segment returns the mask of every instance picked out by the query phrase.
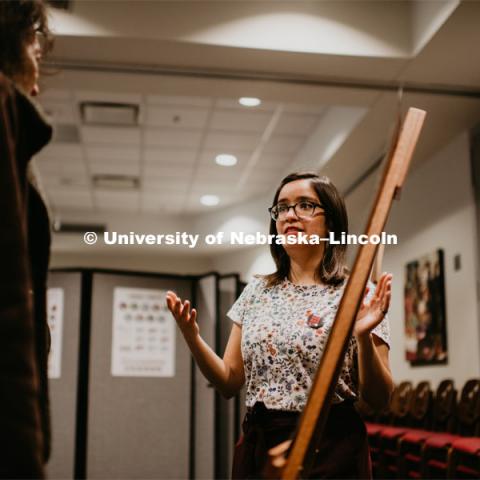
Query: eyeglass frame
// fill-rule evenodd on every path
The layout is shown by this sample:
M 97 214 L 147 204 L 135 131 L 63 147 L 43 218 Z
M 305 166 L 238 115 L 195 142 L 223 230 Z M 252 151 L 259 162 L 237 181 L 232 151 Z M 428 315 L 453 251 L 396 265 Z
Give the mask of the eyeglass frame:
M 325 214 L 325 210 L 323 206 L 320 204 L 312 202 L 308 200 L 301 200 L 291 205 L 285 204 L 287 208 L 287 211 L 285 215 L 288 215 L 290 208 L 293 208 L 294 213 L 298 219 L 305 218 L 312 218 L 315 214 L 315 208 L 319 207 L 323 209 L 322 214 Z M 296 207 L 299 203 L 303 203 L 303 202 L 312 204 L 313 206 L 313 210 L 311 215 L 307 217 L 301 216 L 296 212 Z M 278 218 L 276 219 L 273 218 L 272 213 L 273 208 L 278 207 L 278 202 L 277 204 L 270 207 L 268 209 L 270 216 L 273 221 L 278 221 Z

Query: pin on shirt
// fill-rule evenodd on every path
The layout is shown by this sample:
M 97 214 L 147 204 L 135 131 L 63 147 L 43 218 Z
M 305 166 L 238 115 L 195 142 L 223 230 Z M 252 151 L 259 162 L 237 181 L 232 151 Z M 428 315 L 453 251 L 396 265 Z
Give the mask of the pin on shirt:
M 307 324 L 309 327 L 317 329 L 321 327 L 323 324 L 323 322 L 320 316 L 316 315 L 312 312 L 308 310 Z

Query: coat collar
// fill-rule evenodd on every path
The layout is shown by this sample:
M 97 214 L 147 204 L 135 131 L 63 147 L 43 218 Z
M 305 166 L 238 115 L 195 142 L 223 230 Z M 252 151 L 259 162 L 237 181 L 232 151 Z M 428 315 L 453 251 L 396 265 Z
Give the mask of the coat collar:
M 40 106 L 18 86 L 14 85 L 17 96 L 18 112 L 20 120 L 20 125 L 23 125 L 23 129 L 25 134 L 26 143 L 25 148 L 26 153 L 30 158 L 36 154 L 49 143 L 52 137 L 53 131 L 52 127 L 46 118 Z

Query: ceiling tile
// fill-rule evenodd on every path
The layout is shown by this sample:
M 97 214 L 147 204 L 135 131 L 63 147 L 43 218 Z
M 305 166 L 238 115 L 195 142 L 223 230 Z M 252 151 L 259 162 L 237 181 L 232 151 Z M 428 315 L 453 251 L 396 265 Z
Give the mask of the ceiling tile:
M 248 161 L 252 152 L 244 151 L 238 151 L 231 149 L 202 150 L 198 161 L 199 165 L 206 166 L 213 166 L 217 165 L 215 159 L 217 155 L 222 154 L 229 154 L 234 155 L 237 159 L 237 164 L 231 167 L 225 167 L 221 166 L 221 168 L 232 169 L 244 166 Z
M 227 168 L 216 165 L 210 166 L 202 166 L 197 169 L 195 179 L 198 180 L 203 180 L 203 179 L 216 181 L 219 180 L 223 180 L 238 181 L 238 178 L 242 170 L 239 168 Z
M 95 162 L 90 162 L 90 173 L 93 175 L 121 175 L 138 176 L 140 173 L 140 163 L 133 163 L 119 162 L 115 163 Z
M 235 190 L 236 182 L 217 182 L 196 180 L 193 184 L 189 191 L 189 193 L 199 196 L 206 194 L 213 194 L 222 196 L 226 194 L 231 194 Z
M 131 162 L 135 163 L 140 161 L 140 147 L 135 147 L 125 146 L 120 148 L 113 146 L 87 146 L 85 150 L 87 158 L 90 162 L 95 161 L 101 161 L 104 163 L 108 161 L 113 163 L 118 162 Z
M 268 207 L 270 207 L 273 200 L 274 195 L 275 191 L 278 186 L 278 182 L 266 182 L 264 183 L 256 183 L 248 184 L 248 187 L 245 187 L 245 190 L 241 192 L 242 196 L 238 201 L 247 201 L 251 200 L 254 196 L 260 196 L 265 197 L 265 195 L 269 196 L 269 200 L 262 209 L 262 213 L 264 211 L 265 219 L 269 219 Z
M 305 137 L 289 136 L 273 136 L 265 146 L 263 151 L 266 153 L 294 154 L 299 150 L 301 146 L 305 143 L 306 139 Z
M 283 168 L 293 161 L 294 157 L 291 155 L 286 155 L 279 153 L 274 154 L 262 152 L 258 162 L 257 167 L 262 168 L 272 168 L 270 167 L 279 168 Z
M 283 111 L 286 113 L 307 114 L 310 115 L 322 116 L 326 111 L 327 107 L 320 105 L 305 104 L 289 103 L 283 103 Z
M 234 195 L 224 196 L 220 197 L 220 201 L 218 205 L 212 207 L 201 204 L 198 197 L 192 196 L 189 198 L 185 205 L 185 209 L 188 213 L 193 214 L 199 214 L 213 212 L 226 207 L 235 203 L 238 198 Z
M 45 113 L 51 122 L 58 124 L 66 124 L 71 125 L 76 123 L 77 119 L 73 110 L 72 106 L 70 102 L 53 102 L 49 101 L 47 102 L 43 102 L 42 105 Z
M 265 166 L 258 165 L 255 169 L 255 174 L 251 176 L 251 181 L 254 182 L 257 180 L 262 181 L 270 179 L 274 179 L 283 178 L 284 172 L 282 168 Z
M 182 178 L 174 179 L 163 177 L 159 177 L 157 178 L 147 178 L 143 179 L 142 184 L 142 190 L 146 193 L 155 193 L 161 190 L 171 192 L 185 193 L 190 185 L 189 180 Z
M 320 120 L 322 116 L 297 114 L 283 114 L 280 118 L 274 131 L 274 135 L 291 135 L 306 136 L 310 135 Z
M 173 164 L 176 165 L 180 164 L 183 165 L 194 164 L 197 155 L 196 150 L 183 150 L 161 149 L 146 149 L 144 152 L 144 158 L 145 164 L 160 165 L 169 165 Z
M 121 127 L 116 128 L 112 127 L 82 126 L 81 128 L 83 140 L 85 144 L 108 144 L 112 146 L 123 145 L 139 145 L 141 136 L 139 128 Z
M 141 212 L 157 214 L 162 214 L 162 213 L 171 215 L 176 214 L 180 214 L 183 210 L 183 204 L 176 203 L 172 204 L 164 204 L 148 203 L 141 203 Z
M 260 134 L 236 134 L 212 132 L 206 136 L 204 147 L 207 149 L 236 149 L 246 151 L 250 151 L 256 147 L 260 139 Z
M 140 104 L 142 100 L 142 96 L 140 94 L 124 93 L 119 93 L 103 91 L 76 91 L 74 94 L 75 99 L 79 102 L 89 101 L 96 102 L 130 103 L 136 104 Z
M 144 166 L 143 173 L 144 178 L 162 177 L 169 178 L 181 178 L 188 177 L 193 174 L 194 170 L 194 165 L 183 166 L 178 166 L 171 164 L 165 166 L 163 165 L 153 165 L 149 164 Z
M 146 146 L 178 147 L 189 148 L 196 148 L 199 146 L 202 136 L 202 131 L 160 129 L 146 128 L 144 136 L 144 141 Z
M 47 195 L 49 201 L 53 203 L 56 208 L 92 208 L 93 204 L 90 191 L 88 188 L 74 187 L 70 187 L 48 188 Z
M 103 190 L 97 189 L 94 191 L 95 203 L 100 209 L 107 210 L 135 212 L 139 210 L 140 195 L 138 191 L 127 191 Z
M 242 111 L 247 112 L 256 112 L 260 111 L 265 112 L 273 112 L 277 105 L 275 102 L 269 102 L 263 101 L 259 106 L 255 107 L 246 107 L 240 104 L 237 99 L 231 99 L 224 98 L 220 99 L 217 99 L 215 103 L 215 107 L 221 109 L 229 109 Z M 256 95 L 244 95 L 247 96 L 253 97 Z
M 160 190 L 156 192 L 143 193 L 141 197 L 142 204 L 143 206 L 150 205 L 158 207 L 172 208 L 177 209 L 184 203 L 186 195 Z
M 209 114 L 209 110 L 201 108 L 171 107 L 150 107 L 147 108 L 146 117 L 146 125 L 151 126 L 170 128 L 175 128 L 200 129 L 204 128 L 206 122 Z
M 90 194 L 90 190 L 88 187 L 74 186 L 75 187 L 67 186 L 63 186 L 56 188 L 52 188 L 54 187 L 49 188 L 49 192 L 54 195 L 63 195 L 61 194 L 69 195 L 67 194 L 76 195 L 83 195 Z
M 44 158 L 59 158 L 65 160 L 76 160 L 81 161 L 83 158 L 83 153 L 82 149 L 80 145 L 76 145 L 56 143 L 51 143 L 36 156 L 35 158 L 40 161 Z
M 48 159 L 44 159 L 36 162 L 36 166 L 43 177 L 44 176 L 55 175 L 53 176 L 69 174 L 76 175 L 86 175 L 87 171 L 85 164 L 81 161 L 75 160 L 70 160 Z
M 185 96 L 177 96 L 155 95 L 147 95 L 146 100 L 148 104 L 157 105 L 172 105 L 194 107 L 211 107 L 213 100 L 207 97 Z
M 235 111 L 215 110 L 210 123 L 210 128 L 213 130 L 217 130 L 239 132 L 258 132 L 263 133 L 271 118 L 271 114 L 263 112 L 253 112 Z
M 88 187 L 89 183 L 89 180 L 86 174 L 73 174 L 67 173 L 63 175 L 56 172 L 53 174 L 48 174 L 44 175 L 40 172 L 40 180 L 42 185 L 48 190 L 53 188 Z

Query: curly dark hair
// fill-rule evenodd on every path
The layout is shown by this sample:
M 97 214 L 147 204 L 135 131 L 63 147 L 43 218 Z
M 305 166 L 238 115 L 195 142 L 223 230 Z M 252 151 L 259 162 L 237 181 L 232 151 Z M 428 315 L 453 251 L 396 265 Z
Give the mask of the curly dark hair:
M 42 55 L 45 55 L 53 47 L 53 39 L 50 31 L 48 27 L 47 10 L 45 0 L 0 0 L 0 70 L 7 76 L 11 78 L 18 77 L 28 74 L 28 68 L 26 60 L 26 47 L 32 40 L 34 35 L 40 34 L 42 38 Z
M 319 176 L 311 171 L 301 173 L 291 173 L 282 180 L 274 196 L 273 205 L 277 203 L 282 188 L 287 184 L 296 180 L 308 179 L 325 211 L 326 226 L 329 232 L 334 232 L 337 236 L 342 232 L 348 233 L 348 218 L 344 201 L 340 194 L 329 178 L 325 176 Z M 327 243 L 323 257 L 316 271 L 316 277 L 326 284 L 331 285 L 339 285 L 344 281 L 348 273 L 346 265 L 347 244 L 333 244 Z M 270 251 L 277 268 L 276 272 L 264 276 L 269 287 L 276 285 L 287 277 L 290 272 L 290 258 L 282 245 L 273 242 L 270 246 Z M 276 222 L 271 218 L 270 225 L 270 234 L 277 235 Z

